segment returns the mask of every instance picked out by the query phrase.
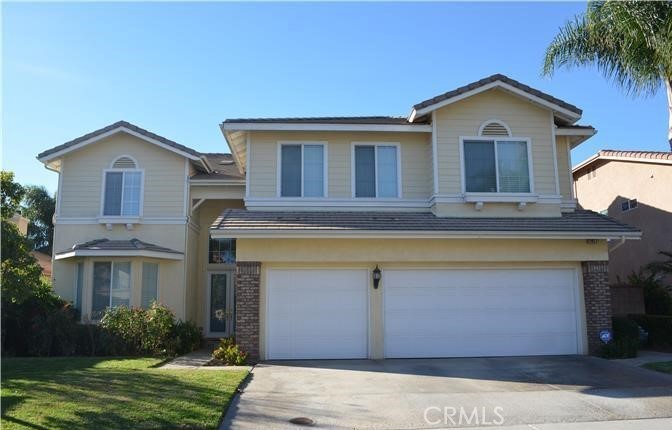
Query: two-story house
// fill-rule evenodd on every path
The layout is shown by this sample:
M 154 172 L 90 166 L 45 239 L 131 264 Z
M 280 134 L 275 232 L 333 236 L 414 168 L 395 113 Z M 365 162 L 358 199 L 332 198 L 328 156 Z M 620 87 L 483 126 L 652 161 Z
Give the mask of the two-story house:
M 502 75 L 495 75 L 416 104 L 408 117 L 347 117 L 228 119 L 220 125 L 232 155 L 201 153 L 122 121 L 39 154 L 39 160 L 59 174 L 53 284 L 58 294 L 75 302 L 86 321 L 95 321 L 106 307 L 118 305 L 146 306 L 155 299 L 171 307 L 180 318 L 195 320 L 209 337 L 232 335 L 254 357 L 267 359 L 499 356 L 590 353 L 600 346 L 599 331 L 611 328 L 607 265 L 607 239 L 638 239 L 639 231 L 590 211 L 577 210 L 572 188 L 570 150 L 596 133 L 592 127 L 575 125 L 582 113 L 579 108 Z

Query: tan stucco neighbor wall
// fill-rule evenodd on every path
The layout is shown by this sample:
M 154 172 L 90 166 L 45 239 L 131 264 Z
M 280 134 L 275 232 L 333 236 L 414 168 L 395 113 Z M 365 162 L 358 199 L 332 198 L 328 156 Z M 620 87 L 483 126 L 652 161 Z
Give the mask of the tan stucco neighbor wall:
M 588 175 L 588 169 L 584 168 L 574 174 L 576 194 L 581 207 L 598 212 L 607 210 L 609 216 L 642 230 L 642 240 L 630 240 L 610 253 L 609 276 L 610 282 L 615 283 L 618 279 L 625 280 L 630 273 L 653 261 L 664 259 L 657 253 L 661 250 L 672 250 L 672 165 L 619 161 L 598 161 L 591 166 L 595 172 Z M 638 208 L 626 211 L 621 211 L 621 203 L 631 199 L 638 199 Z

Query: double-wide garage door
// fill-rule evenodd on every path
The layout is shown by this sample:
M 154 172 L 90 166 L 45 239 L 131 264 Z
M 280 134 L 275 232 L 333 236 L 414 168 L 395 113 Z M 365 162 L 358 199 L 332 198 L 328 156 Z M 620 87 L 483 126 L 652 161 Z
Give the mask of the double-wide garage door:
M 571 269 L 501 269 L 482 269 L 384 270 L 382 285 L 383 333 L 371 333 L 369 329 L 369 270 L 269 270 L 267 300 L 267 358 L 274 359 L 345 358 L 365 358 L 369 356 L 369 337 L 383 336 L 385 358 L 496 356 L 574 354 L 579 352 L 578 298 L 575 272 Z

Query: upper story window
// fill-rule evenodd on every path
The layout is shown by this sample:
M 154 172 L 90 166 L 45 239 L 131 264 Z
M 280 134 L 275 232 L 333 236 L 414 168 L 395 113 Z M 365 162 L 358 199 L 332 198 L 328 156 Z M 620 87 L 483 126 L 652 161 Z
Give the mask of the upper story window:
M 234 264 L 236 261 L 236 243 L 235 239 L 222 238 L 216 239 L 211 237 L 209 240 L 208 262 L 212 264 Z
M 279 153 L 280 159 L 280 182 L 279 193 L 281 197 L 324 197 L 326 193 L 325 189 L 326 185 L 325 175 L 326 169 L 326 163 L 325 159 L 326 155 L 325 146 L 323 143 L 295 143 L 290 144 L 281 144 Z
M 628 211 L 634 209 L 638 207 L 638 203 L 637 199 L 631 199 L 621 203 L 621 209 L 623 212 Z
M 130 157 L 124 156 L 116 159 L 112 164 L 112 168 L 105 171 L 104 176 L 103 216 L 140 216 L 141 210 L 142 191 L 143 181 L 143 171 L 137 168 L 137 163 Z
M 465 138 L 462 143 L 464 170 L 464 188 L 465 192 L 508 193 L 530 193 L 532 189 L 530 175 L 531 169 L 529 151 L 530 141 L 518 138 L 500 138 L 496 139 L 480 137 L 478 138 Z
M 373 145 L 361 144 L 355 144 L 353 158 L 354 162 L 354 197 L 383 198 L 400 198 L 399 145 L 385 144 L 377 144 Z

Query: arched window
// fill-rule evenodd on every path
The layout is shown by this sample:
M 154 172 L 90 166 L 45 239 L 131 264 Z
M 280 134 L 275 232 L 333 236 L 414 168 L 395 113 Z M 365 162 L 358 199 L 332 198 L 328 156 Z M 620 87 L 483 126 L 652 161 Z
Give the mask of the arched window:
M 113 216 L 136 217 L 141 215 L 142 209 L 143 175 L 143 171 L 138 168 L 138 164 L 134 158 L 126 155 L 116 158 L 111 164 L 111 168 L 106 170 L 105 169 L 102 202 L 102 216 Z
M 488 120 L 481 125 L 479 129 L 479 136 L 498 136 L 511 137 L 512 135 L 511 131 L 508 125 L 502 121 L 498 120 Z

